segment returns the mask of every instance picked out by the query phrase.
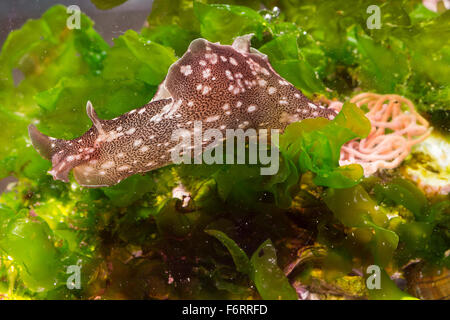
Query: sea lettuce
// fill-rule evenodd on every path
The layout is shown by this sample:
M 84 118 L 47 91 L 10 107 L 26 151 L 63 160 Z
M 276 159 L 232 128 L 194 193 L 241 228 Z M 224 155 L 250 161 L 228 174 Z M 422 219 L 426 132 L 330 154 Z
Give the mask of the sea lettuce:
M 53 241 L 53 233 L 49 227 L 43 219 L 38 217 L 27 217 L 26 213 L 22 211 L 18 214 L 14 214 L 6 208 L 1 208 L 1 213 L 0 217 L 1 221 L 0 236 L 0 250 L 12 257 L 17 264 L 21 269 L 21 277 L 27 287 L 35 291 L 42 291 L 50 289 L 54 287 L 57 281 L 59 258 L 58 250 L 55 247 Z
M 390 2 L 363 0 L 349 2 L 344 0 L 332 1 L 320 1 L 280 0 L 277 4 L 288 21 L 293 21 L 314 39 L 316 45 L 325 55 L 328 60 L 326 86 L 344 93 L 360 85 L 364 89 L 384 93 L 399 92 L 416 102 L 419 109 L 437 115 L 434 119 L 448 131 L 448 126 L 440 118 L 444 117 L 448 123 L 449 90 L 448 84 L 450 80 L 448 74 L 450 37 L 448 36 L 450 19 L 450 12 L 434 13 L 427 9 L 419 2 L 401 1 Z M 366 10 L 373 5 L 378 5 L 380 16 L 380 28 L 368 29 L 367 20 L 373 13 Z M 318 68 L 319 64 L 311 66 Z
M 268 23 L 264 19 L 258 12 L 247 7 L 241 6 L 235 6 L 216 4 L 218 5 L 208 5 L 198 2 L 194 2 L 194 12 L 200 24 L 200 28 L 202 36 L 214 42 L 218 41 L 224 44 L 231 44 L 235 36 L 242 35 L 250 33 L 254 33 L 256 38 L 261 40 Z
M 66 139 L 73 138 L 80 135 L 90 127 L 90 121 L 85 114 L 84 106 L 88 99 L 92 102 L 101 117 L 108 119 L 115 117 L 134 108 L 141 106 L 149 102 L 156 91 L 157 86 L 164 78 L 170 65 L 176 60 L 172 49 L 153 42 L 142 37 L 135 32 L 130 30 L 115 40 L 115 45 L 109 51 L 103 62 L 103 69 L 100 75 L 89 75 L 74 79 L 63 77 L 53 88 L 38 93 L 34 98 L 42 110 L 42 120 L 40 128 L 53 136 L 61 136 Z M 72 122 L 74 116 L 82 120 L 81 124 Z M 77 108 L 72 107 L 77 104 Z
M 39 20 L 30 20 L 20 29 L 10 33 L 3 46 L 0 56 L 0 117 L 6 117 L 4 122 L 8 124 L 8 131 L 1 134 L 0 161 L 2 169 L 0 173 L 2 177 L 12 173 L 17 175 L 24 174 L 35 177 L 44 171 L 45 163 L 33 150 L 27 139 L 27 125 L 41 115 L 41 110 L 33 97 L 40 92 L 51 89 L 64 77 L 76 78 L 80 76 L 97 74 L 102 68 L 102 64 L 108 45 L 96 32 L 93 28 L 93 23 L 86 15 L 81 15 L 81 29 L 69 30 L 66 25 L 66 8 L 62 6 L 56 6 L 49 9 Z
M 339 166 L 340 149 L 343 144 L 355 138 L 363 138 L 367 136 L 370 131 L 370 123 L 361 110 L 353 104 L 345 103 L 341 111 L 334 120 L 330 121 L 323 118 L 309 119 L 300 122 L 294 123 L 287 127 L 285 132 L 280 138 L 280 148 L 292 161 L 298 165 L 300 172 L 310 171 L 316 174 L 314 181 L 316 184 L 336 188 L 346 188 L 357 184 L 363 176 L 363 171 L 360 165 L 355 165 Z
M 103 75 L 104 79 L 120 79 L 139 80 L 149 85 L 158 86 L 166 76 L 168 69 L 176 60 L 173 49 L 161 45 L 150 40 L 148 40 L 131 30 L 129 30 L 123 35 L 115 39 L 115 45 L 110 51 L 104 62 L 105 68 Z
M 271 240 L 268 240 L 263 243 L 260 246 L 251 257 L 251 263 L 253 271 L 252 274 L 252 278 L 255 283 L 257 288 L 263 299 L 276 300 L 297 300 L 298 298 L 297 294 L 294 288 L 289 284 L 288 280 L 281 269 L 278 267 L 277 263 L 276 250 Z
M 107 10 L 113 8 L 122 4 L 126 2 L 128 0 L 91 0 L 92 3 L 99 9 L 103 10 Z
M 362 187 L 358 185 L 347 189 L 329 189 L 324 199 L 325 202 L 340 222 L 347 227 L 353 228 L 356 237 L 355 241 L 360 241 L 368 247 L 371 253 L 371 262 L 383 267 L 387 265 L 391 259 L 399 241 L 398 235 L 394 232 L 386 228 L 388 220 L 387 213 L 377 208 L 375 203 Z M 370 260 L 365 262 L 370 263 Z
M 447 199 L 436 200 L 432 203 L 425 197 L 424 193 L 411 182 L 400 178 L 396 178 L 388 183 L 376 183 L 371 190 L 374 194 L 376 201 L 381 205 L 387 207 L 395 207 L 399 211 L 399 215 L 393 218 L 390 223 L 390 228 L 398 234 L 402 246 L 396 253 L 398 260 L 405 263 L 414 257 L 421 257 L 429 262 L 439 266 L 449 266 L 450 261 L 446 256 L 446 252 L 450 238 L 448 231 L 450 227 L 450 201 Z
M 260 52 L 267 54 L 272 65 L 277 72 L 291 83 L 301 90 L 305 94 L 311 96 L 315 94 L 325 93 L 325 86 L 319 78 L 317 72 L 301 54 L 305 51 L 300 51 L 297 41 L 297 36 L 294 34 L 287 34 L 285 35 L 281 35 L 273 40 L 268 42 L 259 48 Z
M 224 233 L 218 230 L 205 230 L 205 232 L 212 236 L 218 239 L 227 249 L 230 253 L 232 257 L 236 267 L 237 271 L 241 272 L 245 274 L 250 275 L 251 269 L 250 261 L 245 252 L 230 238 Z
M 245 253 L 235 242 L 222 232 L 217 230 L 206 230 L 207 233 L 215 237 L 227 248 L 231 255 L 238 271 L 247 274 L 255 284 L 258 291 L 263 299 L 272 300 L 297 300 L 297 295 L 294 288 L 290 285 L 288 280 L 281 269 L 277 265 L 276 249 L 270 239 L 263 242 L 253 254 L 250 261 Z

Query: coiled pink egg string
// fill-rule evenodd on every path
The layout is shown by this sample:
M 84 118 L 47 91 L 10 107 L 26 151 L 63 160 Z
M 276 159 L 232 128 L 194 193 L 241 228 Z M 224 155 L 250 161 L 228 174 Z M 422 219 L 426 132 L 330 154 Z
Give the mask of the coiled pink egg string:
M 372 93 L 361 93 L 352 98 L 350 101 L 360 107 L 366 104 L 369 110 L 366 114 L 372 125 L 371 131 L 367 138 L 363 139 L 355 139 L 345 144 L 341 149 L 340 164 L 343 165 L 354 163 L 360 164 L 363 168 L 366 176 L 370 175 L 381 169 L 392 169 L 398 167 L 403 160 L 407 157 L 411 150 L 412 146 L 421 142 L 429 136 L 432 130 L 429 126 L 429 124 L 421 115 L 416 112 L 414 105 L 409 99 L 395 94 L 387 94 L 383 95 Z M 341 110 L 343 103 L 339 101 L 328 101 L 328 106 L 338 112 Z M 405 111 L 402 106 L 407 107 Z

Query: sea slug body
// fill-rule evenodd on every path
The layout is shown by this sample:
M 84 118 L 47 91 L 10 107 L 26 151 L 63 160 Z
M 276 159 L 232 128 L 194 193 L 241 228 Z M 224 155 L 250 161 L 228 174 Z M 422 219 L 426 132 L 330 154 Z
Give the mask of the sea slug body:
M 74 177 L 80 185 L 90 187 L 110 186 L 116 184 L 128 176 L 153 170 L 171 164 L 170 151 L 179 143 L 171 139 L 173 131 L 181 128 L 193 133 L 195 121 L 201 121 L 203 130 L 214 129 L 222 130 L 244 128 L 265 129 L 284 129 L 289 123 L 309 118 L 322 117 L 333 120 L 337 112 L 316 106 L 297 89 L 274 71 L 265 55 L 250 47 L 251 34 L 237 38 L 231 46 L 212 43 L 204 39 L 197 39 L 192 42 L 184 55 L 171 66 L 166 77 L 152 101 L 143 107 L 131 111 L 111 120 L 99 119 L 91 103 L 87 103 L 87 113 L 94 125 L 82 136 L 72 140 L 55 139 L 40 133 L 35 126 L 29 125 L 29 133 L 33 146 L 43 157 L 52 161 L 51 175 L 56 179 L 68 182 L 68 173 L 73 169 Z

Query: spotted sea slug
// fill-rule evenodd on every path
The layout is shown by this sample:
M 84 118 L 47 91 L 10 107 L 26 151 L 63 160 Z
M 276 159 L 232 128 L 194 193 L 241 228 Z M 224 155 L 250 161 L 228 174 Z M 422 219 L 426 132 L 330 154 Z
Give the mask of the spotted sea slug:
M 203 130 L 216 129 L 225 132 L 226 129 L 284 129 L 289 123 L 308 118 L 323 117 L 331 120 L 337 115 L 335 111 L 315 105 L 291 84 L 280 76 L 270 65 L 267 56 L 250 47 L 251 34 L 237 38 L 231 46 L 212 43 L 204 39 L 197 39 L 192 42 L 184 55 L 171 66 L 166 77 L 151 102 L 111 120 L 99 119 L 91 103 L 87 103 L 87 114 L 94 124 L 84 135 L 72 140 L 66 140 L 49 137 L 39 132 L 34 125 L 29 125 L 29 133 L 33 146 L 43 157 L 52 161 L 52 170 L 48 172 L 56 179 L 68 182 L 68 173 L 73 169 L 74 177 L 80 185 L 90 187 L 111 186 L 134 174 L 150 171 L 171 164 L 170 150 L 179 143 L 170 139 L 174 130 L 183 129 L 193 132 L 194 122 L 201 121 Z

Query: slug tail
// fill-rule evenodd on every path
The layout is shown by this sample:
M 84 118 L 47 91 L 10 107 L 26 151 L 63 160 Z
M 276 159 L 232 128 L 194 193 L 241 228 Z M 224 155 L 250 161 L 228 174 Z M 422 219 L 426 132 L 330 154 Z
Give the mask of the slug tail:
M 90 148 L 91 142 L 86 139 L 84 143 L 79 142 L 81 138 L 70 140 L 58 139 L 50 137 L 42 133 L 33 125 L 29 125 L 28 129 L 29 135 L 33 146 L 42 157 L 52 162 L 52 168 L 48 173 L 52 175 L 55 180 L 60 180 L 65 182 L 69 182 L 69 173 L 72 169 L 81 164 L 84 163 L 87 156 L 91 157 L 92 153 L 80 152 L 80 148 Z

